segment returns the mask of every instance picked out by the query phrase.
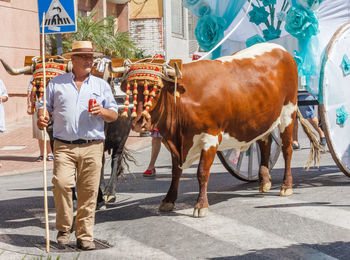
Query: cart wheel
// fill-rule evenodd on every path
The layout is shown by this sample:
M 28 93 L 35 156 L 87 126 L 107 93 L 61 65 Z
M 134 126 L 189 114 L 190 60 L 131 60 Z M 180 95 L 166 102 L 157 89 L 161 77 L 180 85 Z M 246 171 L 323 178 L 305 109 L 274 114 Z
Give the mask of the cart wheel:
M 251 145 L 247 151 L 238 152 L 234 149 L 230 149 L 216 152 L 222 163 L 231 175 L 241 180 L 250 182 L 258 180 L 258 174 L 261 158 L 260 151 L 257 141 Z M 279 156 L 281 149 L 281 143 L 277 127 L 271 134 L 272 139 L 271 152 L 269 164 L 269 169 L 272 169 L 276 162 Z
M 320 80 L 321 92 L 320 90 L 321 97 L 319 101 L 320 105 L 322 125 L 325 133 L 328 148 L 331 154 L 333 159 L 342 172 L 350 178 L 350 118 L 347 118 L 350 113 L 350 101 L 349 97 L 350 93 L 350 76 L 342 65 L 346 57 L 350 57 L 349 47 L 350 45 L 350 22 L 341 26 L 335 34 L 334 34 L 327 47 L 324 59 L 322 65 Z

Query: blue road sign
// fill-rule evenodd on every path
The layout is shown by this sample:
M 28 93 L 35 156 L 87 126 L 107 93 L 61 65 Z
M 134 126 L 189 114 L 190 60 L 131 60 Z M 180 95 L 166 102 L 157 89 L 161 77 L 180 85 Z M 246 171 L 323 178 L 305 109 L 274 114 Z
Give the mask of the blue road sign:
M 61 33 L 76 32 L 77 28 L 76 19 L 76 14 L 75 9 L 74 0 L 38 0 L 38 11 L 39 19 L 40 33 L 42 33 L 42 25 L 44 22 L 44 33 Z M 42 21 L 44 11 L 45 13 L 45 21 Z

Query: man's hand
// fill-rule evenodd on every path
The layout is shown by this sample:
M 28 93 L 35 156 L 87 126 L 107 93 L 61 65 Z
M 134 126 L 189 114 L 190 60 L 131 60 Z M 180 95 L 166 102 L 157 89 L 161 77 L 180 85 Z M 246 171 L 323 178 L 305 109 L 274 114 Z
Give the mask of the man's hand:
M 96 103 L 91 110 L 91 114 L 93 115 L 102 117 L 105 122 L 112 122 L 116 120 L 118 116 L 118 115 L 115 111 L 108 109 L 103 108 L 100 104 Z
M 30 115 L 34 114 L 33 113 L 32 109 L 33 105 L 31 91 L 27 91 L 27 113 Z
M 50 118 L 48 113 L 46 110 L 46 116 L 44 117 L 43 113 L 43 109 L 40 109 L 38 112 L 38 117 L 37 124 L 38 128 L 42 130 L 43 128 L 48 126 L 48 122 Z
M 28 104 L 27 110 L 27 114 L 32 115 L 33 114 L 32 109 L 33 108 L 29 105 Z

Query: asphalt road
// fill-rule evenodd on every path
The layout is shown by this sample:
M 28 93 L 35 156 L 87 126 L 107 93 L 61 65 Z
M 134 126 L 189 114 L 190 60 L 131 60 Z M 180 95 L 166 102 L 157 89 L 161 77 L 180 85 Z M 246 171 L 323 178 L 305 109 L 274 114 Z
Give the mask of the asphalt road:
M 184 171 L 180 186 L 178 199 L 174 212 L 163 214 L 158 211 L 159 204 L 167 192 L 171 178 L 171 166 L 170 155 L 163 147 L 157 162 L 157 177 L 152 179 L 144 178 L 141 175 L 148 163 L 150 146 L 134 152 L 138 165 L 131 165 L 131 173 L 119 181 L 117 203 L 108 205 L 108 209 L 96 212 L 95 238 L 111 247 L 80 253 L 76 251 L 74 237 L 70 248 L 58 249 L 55 243 L 56 232 L 54 228 L 55 215 L 50 182 L 49 183 L 49 214 L 51 247 L 49 256 L 54 260 L 58 256 L 62 259 L 227 259 L 349 259 L 350 251 L 350 179 L 339 170 L 328 153 L 322 157 L 320 168 L 312 168 L 307 173 L 304 168 L 309 150 L 309 142 L 302 136 L 300 141 L 302 149 L 293 154 L 292 169 L 294 177 L 294 195 L 289 197 L 278 197 L 283 175 L 283 160 L 281 155 L 272 172 L 272 189 L 265 195 L 258 194 L 257 183 L 245 183 L 229 175 L 217 157 L 214 162 L 208 188 L 210 210 L 208 218 L 196 219 L 191 216 L 198 193 L 198 185 L 196 177 L 196 164 Z M 0 177 L 0 259 L 40 259 L 48 256 L 45 252 L 45 230 L 43 209 L 42 172 Z M 49 182 L 53 173 L 49 172 Z

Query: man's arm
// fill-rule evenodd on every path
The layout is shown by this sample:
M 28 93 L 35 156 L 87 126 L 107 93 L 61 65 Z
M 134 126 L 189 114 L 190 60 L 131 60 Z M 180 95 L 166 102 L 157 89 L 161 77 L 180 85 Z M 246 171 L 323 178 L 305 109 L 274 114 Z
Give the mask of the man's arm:
M 8 97 L 6 96 L 1 96 L 0 99 L 1 102 L 4 102 L 8 101 Z
M 27 112 L 30 116 L 31 115 L 33 114 L 32 110 L 33 104 L 31 96 L 32 96 L 32 92 L 28 90 L 27 93 Z
M 101 106 L 102 105 L 96 104 L 95 103 L 94 108 L 93 106 L 91 114 L 94 115 L 96 115 L 102 117 L 103 120 L 108 123 L 111 122 L 115 121 L 118 117 L 118 115 L 114 110 L 110 109 L 106 109 Z
M 37 115 L 38 113 L 38 117 L 37 124 L 38 128 L 42 130 L 43 128 L 48 126 L 48 122 L 50 118 L 49 115 L 48 111 L 46 111 L 46 116 L 44 116 L 43 109 L 42 107 L 40 110 L 39 108 Z
M 0 103 L 2 103 L 8 101 L 8 96 L 6 88 L 2 80 L 0 80 Z

